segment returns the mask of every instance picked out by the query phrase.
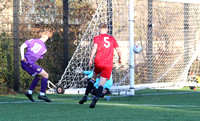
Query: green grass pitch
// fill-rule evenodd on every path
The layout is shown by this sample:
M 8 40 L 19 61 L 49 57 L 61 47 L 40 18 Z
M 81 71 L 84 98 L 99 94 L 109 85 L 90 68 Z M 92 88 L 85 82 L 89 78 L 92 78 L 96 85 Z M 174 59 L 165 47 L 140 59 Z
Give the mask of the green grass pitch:
M 95 108 L 90 110 L 89 106 L 92 100 L 88 100 L 84 105 L 77 104 L 83 95 L 65 95 L 49 94 L 48 98 L 52 99 L 52 102 L 48 103 L 37 99 L 38 94 L 34 94 L 34 98 L 37 102 L 32 102 L 27 99 L 24 94 L 10 95 L 0 95 L 0 121 L 192 121 L 196 121 L 200 120 L 200 88 L 197 88 L 197 90 L 190 90 L 189 87 L 185 87 L 185 88 L 177 90 L 144 90 L 136 91 L 134 96 L 116 96 L 112 95 L 110 101 L 107 101 L 104 99 L 99 100 Z

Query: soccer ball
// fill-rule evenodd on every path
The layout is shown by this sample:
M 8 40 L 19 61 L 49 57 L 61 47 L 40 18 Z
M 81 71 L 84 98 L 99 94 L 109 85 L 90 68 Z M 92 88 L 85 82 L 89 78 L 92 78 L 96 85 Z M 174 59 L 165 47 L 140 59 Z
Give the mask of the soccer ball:
M 142 51 L 142 47 L 140 45 L 136 45 L 133 47 L 133 51 L 137 54 L 141 52 Z

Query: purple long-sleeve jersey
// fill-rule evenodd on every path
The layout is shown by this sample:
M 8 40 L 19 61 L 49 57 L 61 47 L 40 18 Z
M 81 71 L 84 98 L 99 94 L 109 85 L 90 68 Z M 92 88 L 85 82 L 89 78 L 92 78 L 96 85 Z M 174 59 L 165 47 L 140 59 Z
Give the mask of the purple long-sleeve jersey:
M 29 63 L 35 63 L 38 59 L 43 58 L 44 55 L 47 50 L 45 44 L 42 40 L 38 39 L 32 39 L 28 40 L 24 42 L 27 46 L 27 50 L 25 54 L 25 57 Z

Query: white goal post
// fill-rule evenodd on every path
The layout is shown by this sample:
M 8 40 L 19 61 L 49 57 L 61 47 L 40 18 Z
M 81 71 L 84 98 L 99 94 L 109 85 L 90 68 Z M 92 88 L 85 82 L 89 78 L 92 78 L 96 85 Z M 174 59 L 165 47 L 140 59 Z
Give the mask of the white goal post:
M 157 88 L 161 89 L 172 88 L 181 88 L 187 84 L 191 72 L 195 72 L 192 67 L 196 66 L 200 62 L 198 56 L 199 56 L 200 38 L 200 2 L 195 0 L 141 0 L 98 0 L 98 5 L 91 21 L 89 22 L 84 34 L 81 38 L 80 42 L 75 52 L 58 83 L 55 86 L 63 85 L 65 89 L 65 93 L 80 93 L 87 86 L 87 82 L 81 80 L 85 75 L 75 72 L 75 68 L 79 67 L 84 70 L 92 70 L 93 68 L 88 66 L 89 59 L 92 48 L 93 37 L 99 34 L 97 25 L 102 22 L 108 23 L 109 34 L 115 37 L 123 51 L 123 61 L 122 65 L 118 65 L 116 56 L 114 58 L 113 79 L 114 83 L 111 91 L 116 92 L 124 90 L 128 94 L 133 95 L 135 94 L 134 90 L 149 88 Z M 142 46 L 143 50 L 141 53 L 135 55 L 132 49 L 135 43 Z M 196 76 L 200 75 L 200 70 L 197 71 L 199 72 Z

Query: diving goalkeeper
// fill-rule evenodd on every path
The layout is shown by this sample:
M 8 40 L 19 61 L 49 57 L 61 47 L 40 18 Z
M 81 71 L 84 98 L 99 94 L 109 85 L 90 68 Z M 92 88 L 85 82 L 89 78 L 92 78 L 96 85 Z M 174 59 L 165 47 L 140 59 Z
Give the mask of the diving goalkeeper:
M 90 80 L 90 79 L 93 75 L 93 71 L 83 71 L 83 74 L 89 75 L 87 76 L 83 79 L 87 79 L 88 80 L 88 84 L 85 91 L 85 95 L 83 97 L 79 102 L 79 104 L 82 104 L 87 101 L 87 96 L 88 98 L 89 93 L 93 95 L 96 95 L 96 92 L 98 88 L 98 83 L 99 85 L 100 78 L 98 78 L 97 77 L 96 82 Z M 100 95 L 101 99 L 102 98 L 106 95 L 110 94 L 110 87 L 111 89 L 113 82 L 112 75 L 111 73 L 110 79 L 107 81 L 106 82 L 103 88 L 103 90 L 101 94 Z

